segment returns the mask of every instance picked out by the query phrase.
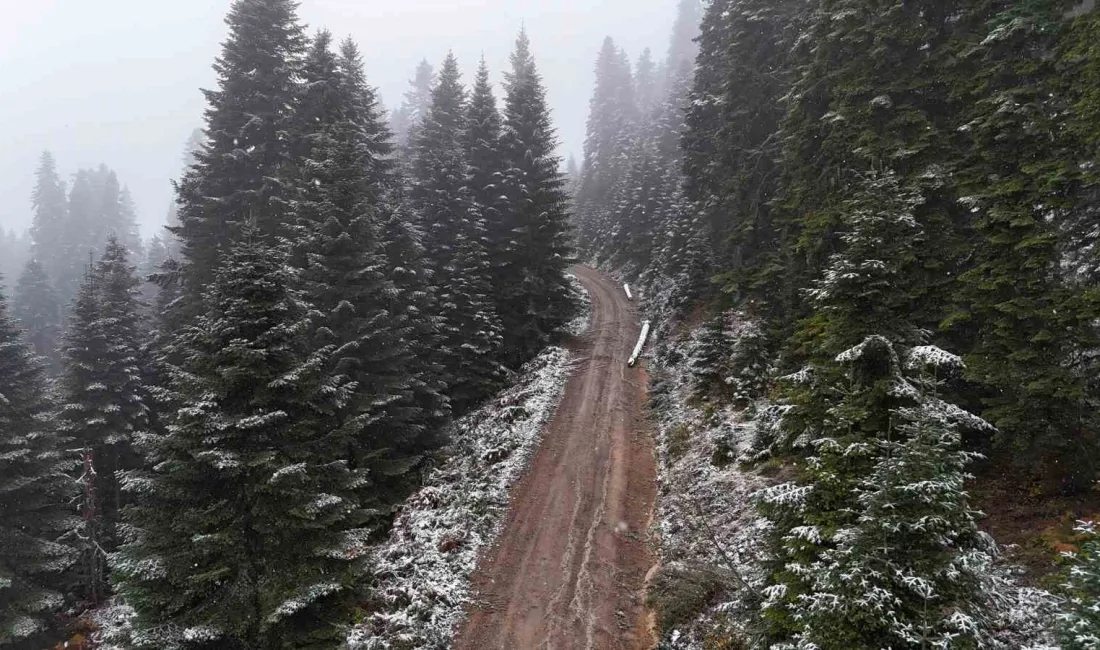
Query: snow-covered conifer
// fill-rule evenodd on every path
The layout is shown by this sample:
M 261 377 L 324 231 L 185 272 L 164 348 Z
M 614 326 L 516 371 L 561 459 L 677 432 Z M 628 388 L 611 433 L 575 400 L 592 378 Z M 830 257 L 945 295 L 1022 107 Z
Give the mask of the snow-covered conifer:
M 111 559 L 121 596 L 137 611 L 133 645 L 144 648 L 330 648 L 338 646 L 360 598 L 360 567 L 376 517 L 377 490 L 369 474 L 350 460 L 370 414 L 346 412 L 356 387 L 353 381 L 328 369 L 333 347 L 311 350 L 310 307 L 295 288 L 285 254 L 246 231 L 218 268 L 196 321 L 177 333 L 180 364 L 167 367 L 174 410 L 168 414 L 166 431 L 145 441 L 145 451 L 156 463 L 125 475 L 124 485 L 133 502 L 125 511 L 129 539 Z
M 521 32 L 511 58 L 512 68 L 507 75 L 502 150 L 505 168 L 502 194 L 508 201 L 508 230 L 511 234 L 501 264 L 510 280 L 506 285 L 494 288 L 501 297 L 499 312 L 503 326 L 505 357 L 513 367 L 534 356 L 547 342 L 550 336 L 569 320 L 575 309 L 566 271 L 572 257 L 569 218 L 569 198 L 565 191 L 560 162 L 555 153 L 557 143 L 546 100 L 546 92 L 532 54 L 526 32 Z
M 77 467 L 73 456 L 67 452 L 67 441 L 53 430 L 46 390 L 45 366 L 22 338 L 22 333 L 8 313 L 6 300 L 0 294 L 0 647 L 45 647 L 54 641 L 47 634 L 55 631 L 56 615 L 64 603 L 64 593 L 72 581 L 68 571 L 78 560 L 77 552 L 63 542 L 64 535 L 75 527 L 70 503 L 77 493 L 76 486 L 70 477 Z
M 139 467 L 142 461 L 135 448 L 135 440 L 147 431 L 149 414 L 142 374 L 142 316 L 137 278 L 128 260 L 128 252 L 118 240 L 112 237 L 107 242 L 103 256 L 86 274 L 74 303 L 63 347 L 63 369 L 59 384 L 62 405 L 58 417 L 59 430 L 82 450 L 84 465 L 80 480 L 84 493 L 80 508 L 84 523 L 81 539 L 85 556 L 82 578 L 87 595 L 96 603 L 108 593 L 105 555 L 118 545 L 120 512 L 125 502 L 118 479 L 121 472 Z

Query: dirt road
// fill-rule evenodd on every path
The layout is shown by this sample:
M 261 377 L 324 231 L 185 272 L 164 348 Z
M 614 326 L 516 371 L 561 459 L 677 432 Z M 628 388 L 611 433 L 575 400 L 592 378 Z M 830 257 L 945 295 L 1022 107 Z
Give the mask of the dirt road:
M 646 377 L 643 370 L 625 365 L 641 329 L 632 303 L 626 300 L 622 287 L 598 271 L 579 266 L 572 269 L 592 298 L 592 324 L 576 349 L 577 366 L 526 477 L 513 489 L 511 510 L 498 544 L 481 559 L 473 580 L 476 603 L 456 640 L 456 648 L 467 650 L 647 650 L 655 645 L 650 633 L 643 592 L 644 577 L 655 561 L 644 540 L 655 498 L 655 465 L 651 436 L 642 416 Z

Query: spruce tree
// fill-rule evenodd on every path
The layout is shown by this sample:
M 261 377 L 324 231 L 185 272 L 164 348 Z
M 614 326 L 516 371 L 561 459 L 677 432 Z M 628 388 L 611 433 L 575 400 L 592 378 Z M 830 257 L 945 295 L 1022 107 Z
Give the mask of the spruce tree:
M 327 33 L 322 32 L 314 42 L 306 62 L 307 106 L 312 106 L 302 124 L 313 129 L 305 138 L 311 147 L 301 166 L 301 188 L 295 205 L 296 227 L 290 262 L 297 268 L 299 283 L 315 309 L 314 323 L 319 327 L 312 345 L 317 352 L 329 348 L 330 372 L 348 377 L 356 387 L 340 417 L 363 416 L 367 420 L 348 455 L 360 466 L 372 469 L 380 502 L 391 508 L 399 503 L 411 478 L 399 468 L 408 467 L 410 456 L 403 440 L 409 433 L 407 405 L 414 399 L 416 342 L 408 337 L 406 320 L 389 305 L 397 289 L 387 276 L 389 267 L 382 241 L 382 221 L 387 213 L 391 178 L 388 156 L 392 150 L 373 89 L 366 84 L 357 47 L 349 40 L 343 44 L 338 58 L 330 52 Z
M 100 602 L 107 592 L 105 555 L 118 546 L 120 514 L 124 499 L 119 479 L 121 473 L 139 466 L 142 460 L 135 449 L 135 440 L 147 431 L 149 415 L 142 378 L 142 314 L 137 281 L 126 250 L 113 236 L 108 241 L 102 258 L 86 274 L 75 301 L 63 347 L 63 370 L 59 386 L 62 405 L 58 418 L 59 430 L 83 451 L 84 469 L 80 481 L 85 491 L 80 510 L 85 521 L 82 539 L 85 557 L 82 579 L 86 593 L 93 602 Z
M 33 219 L 30 231 L 32 239 L 32 257 L 40 261 L 47 276 L 55 281 L 62 277 L 62 272 L 67 268 L 65 244 L 68 224 L 68 202 L 65 187 L 59 176 L 55 159 L 49 151 L 42 152 L 36 174 L 36 181 L 32 196 Z
M 452 406 L 457 413 L 463 413 L 494 392 L 502 376 L 502 370 L 497 361 L 501 340 L 500 325 L 493 302 L 489 297 L 490 277 L 489 259 L 485 249 L 486 235 L 480 207 L 473 196 L 471 181 L 473 173 L 467 159 L 469 149 L 466 93 L 461 84 L 457 61 L 452 53 L 445 59 L 432 95 L 431 106 L 419 129 L 414 159 L 415 181 L 411 192 L 412 204 L 417 210 L 424 236 L 425 259 L 434 275 L 441 327 L 441 346 L 437 352 L 445 371 Z M 479 193 L 484 197 L 486 187 Z
M 624 52 L 608 36 L 598 55 L 595 70 L 596 77 L 587 125 L 581 176 L 576 198 L 576 220 L 581 241 L 596 248 L 586 252 L 596 254 L 601 245 L 608 245 L 616 221 L 612 215 L 615 189 L 626 172 L 629 162 L 629 151 L 637 117 L 631 65 Z
M 75 487 L 69 475 L 76 469 L 72 456 L 67 452 L 68 442 L 53 429 L 46 386 L 45 366 L 22 339 L 21 333 L 8 313 L 6 299 L 0 293 L 0 648 L 40 648 L 53 643 L 50 632 L 56 632 L 56 615 L 65 603 L 64 592 L 70 581 L 68 572 L 77 560 L 77 553 L 63 541 L 65 534 L 74 528 L 70 507 Z
M 509 202 L 507 220 L 510 236 L 504 247 L 506 257 L 500 261 L 512 280 L 505 287 L 497 287 L 498 309 L 503 326 L 505 356 L 515 367 L 533 356 L 548 342 L 551 334 L 567 322 L 574 308 L 565 271 L 573 256 L 570 249 L 569 198 L 565 191 L 560 162 L 554 152 L 557 144 L 541 79 L 531 52 L 527 32 L 521 32 L 511 58 L 512 68 L 507 76 L 502 148 L 505 169 L 502 194 Z
M 397 157 L 405 166 L 409 165 L 415 149 L 415 143 L 419 135 L 419 129 L 430 108 L 435 77 L 434 70 L 426 59 L 422 59 L 415 70 L 413 78 L 409 80 L 409 87 L 404 96 L 402 105 L 392 113 L 390 127 L 394 135 Z
M 843 244 L 807 293 L 817 313 L 800 324 L 800 339 L 812 364 L 786 380 L 785 440 L 779 441 L 778 450 L 809 449 L 811 454 L 798 481 L 765 490 L 759 505 L 771 525 L 768 539 L 772 551 L 762 609 L 762 633 L 767 642 L 792 647 L 922 647 L 954 637 L 959 647 L 977 647 L 981 606 L 975 570 L 980 552 L 973 515 L 966 506 L 963 469 L 970 457 L 959 450 L 959 427 L 988 434 L 990 425 L 938 397 L 937 371 L 960 370 L 961 360 L 936 348 L 924 346 L 905 306 L 918 274 L 911 272 L 924 231 L 915 218 L 924 199 L 919 188 L 903 186 L 894 172 L 865 175 L 856 194 L 845 203 L 840 238 Z
M 410 379 L 404 398 L 388 407 L 393 423 L 393 448 L 412 464 L 426 452 L 442 445 L 442 434 L 451 416 L 451 407 L 446 391 L 445 370 L 441 365 L 437 350 L 442 344 L 443 329 L 431 270 L 425 260 L 421 234 L 410 213 L 398 195 L 388 205 L 382 229 L 382 240 L 388 275 L 395 287 L 387 306 L 396 319 L 393 332 L 396 338 L 410 343 L 412 354 L 405 366 Z
M 41 263 L 36 258 L 28 261 L 16 285 L 12 307 L 12 315 L 22 328 L 25 329 L 36 355 L 49 361 L 49 367 L 55 374 L 59 367 L 60 360 L 59 341 L 61 323 L 61 313 L 60 302 Z
M 167 415 L 167 433 L 148 439 L 145 451 L 153 462 L 148 469 L 129 473 L 125 482 L 134 499 L 125 516 L 133 534 L 112 560 L 120 593 L 136 610 L 134 646 L 156 648 L 331 648 L 341 644 L 355 604 L 362 598 L 359 580 L 377 500 L 371 475 L 348 460 L 369 415 L 344 413 L 356 387 L 346 376 L 330 372 L 331 346 L 311 351 L 310 307 L 295 288 L 285 255 L 246 230 L 224 259 L 204 297 L 203 309 L 193 324 L 182 328 L 176 340 L 182 365 L 168 367 L 170 393 L 177 408 Z
M 297 3 L 290 0 L 234 0 L 226 20 L 230 33 L 214 66 L 218 79 L 217 89 L 204 91 L 208 105 L 205 116 L 205 143 L 195 155 L 195 162 L 185 173 L 178 189 L 180 226 L 173 231 L 180 238 L 186 267 L 185 284 L 188 297 L 196 303 L 203 288 L 208 284 L 223 249 L 229 245 L 243 225 L 254 222 L 261 236 L 285 235 L 288 196 L 287 177 L 294 142 L 286 135 L 292 131 L 305 39 L 296 15 Z
M 424 236 L 425 253 L 439 282 L 444 282 L 457 252 L 457 241 L 460 234 L 473 234 L 477 224 L 466 182 L 468 171 L 466 160 L 466 92 L 461 83 L 457 60 L 452 53 L 447 56 L 440 70 L 437 82 L 432 91 L 430 108 L 423 119 L 414 141 L 413 183 L 410 193 L 413 207 L 417 210 Z
M 509 238 L 506 202 L 502 200 L 503 162 L 500 143 L 502 123 L 501 117 L 489 78 L 489 69 L 483 57 L 480 63 L 470 95 L 465 126 L 465 152 L 468 173 L 466 183 L 471 201 L 484 230 L 484 240 L 490 259 L 493 286 L 500 286 L 507 280 L 503 275 L 503 255 Z

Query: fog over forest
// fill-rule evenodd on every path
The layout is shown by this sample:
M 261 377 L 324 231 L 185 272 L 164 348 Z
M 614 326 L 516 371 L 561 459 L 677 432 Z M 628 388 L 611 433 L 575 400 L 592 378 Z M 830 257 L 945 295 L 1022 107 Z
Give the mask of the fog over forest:
M 224 0 L 44 0 L 0 13 L 0 650 L 1100 650 L 1100 11 L 1091 0 Z
M 229 0 L 188 0 L 184 2 L 152 2 L 144 0 L 8 2 L 0 26 L 0 77 L 6 89 L 0 112 L 0 230 L 22 230 L 30 225 L 34 168 L 42 149 L 55 154 L 62 176 L 103 163 L 115 170 L 133 194 L 144 238 L 160 231 L 172 193 L 170 182 L 181 174 L 181 151 L 192 130 L 201 126 L 204 99 L 198 88 L 212 88 L 216 80 L 210 65 L 227 33 L 224 19 Z M 484 53 L 498 88 L 516 30 L 525 23 L 540 61 L 564 157 L 581 155 L 588 99 L 594 82 L 593 57 L 606 35 L 614 33 L 619 44 L 636 57 L 646 46 L 663 55 L 677 7 L 669 0 L 458 0 L 315 0 L 302 4 L 300 16 L 310 29 L 329 28 L 338 39 L 348 35 L 359 41 L 369 82 L 379 88 L 386 108 L 396 109 L 421 58 L 436 67 L 450 48 L 456 54 L 467 82 L 471 81 L 478 60 Z

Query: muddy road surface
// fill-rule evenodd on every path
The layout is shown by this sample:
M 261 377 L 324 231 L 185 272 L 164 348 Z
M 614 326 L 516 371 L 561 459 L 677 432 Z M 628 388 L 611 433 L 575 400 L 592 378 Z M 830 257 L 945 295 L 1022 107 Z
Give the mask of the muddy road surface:
M 641 330 L 634 304 L 627 300 L 621 285 L 601 273 L 581 266 L 572 270 L 592 296 L 591 326 L 575 347 L 575 367 L 557 411 L 524 479 L 513 490 L 511 507 L 499 542 L 483 556 L 473 577 L 474 601 L 454 645 L 461 650 L 647 650 L 655 645 L 644 603 L 644 579 L 655 561 L 646 540 L 655 497 L 655 463 L 650 428 L 642 417 L 647 378 L 643 369 L 626 367 L 628 358 Z

